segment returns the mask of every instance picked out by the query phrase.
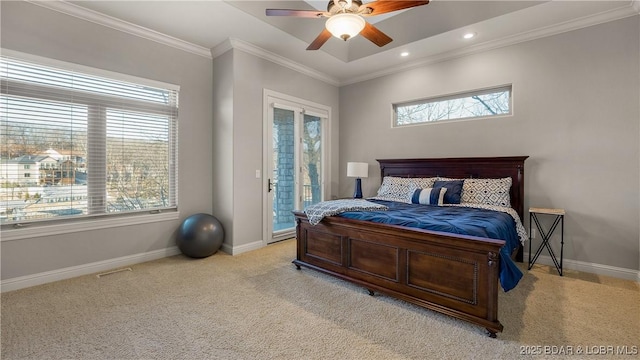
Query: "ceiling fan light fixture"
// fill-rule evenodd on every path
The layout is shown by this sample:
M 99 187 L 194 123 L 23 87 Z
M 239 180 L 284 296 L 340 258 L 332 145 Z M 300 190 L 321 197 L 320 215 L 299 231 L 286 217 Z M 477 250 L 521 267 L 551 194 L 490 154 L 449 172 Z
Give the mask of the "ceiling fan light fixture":
M 344 13 L 331 16 L 326 22 L 325 27 L 332 35 L 345 41 L 359 34 L 365 28 L 365 21 L 360 15 L 349 13 Z

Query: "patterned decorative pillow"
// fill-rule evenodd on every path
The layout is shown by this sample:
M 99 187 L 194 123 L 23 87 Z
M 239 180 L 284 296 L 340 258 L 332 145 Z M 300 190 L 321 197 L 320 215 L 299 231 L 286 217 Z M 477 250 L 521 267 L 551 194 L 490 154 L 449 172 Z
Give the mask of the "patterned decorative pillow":
M 383 181 L 378 191 L 377 195 L 374 199 L 403 202 L 406 203 L 411 203 L 411 198 L 416 189 L 421 188 L 432 188 L 436 178 L 406 178 L 386 176 Z
M 507 178 L 493 179 L 465 179 L 464 182 L 461 202 L 465 203 L 482 204 L 507 207 L 511 207 L 510 198 L 510 190 L 512 183 L 512 178 L 506 177 Z
M 447 190 L 444 197 L 444 204 L 457 204 L 461 203 L 461 198 L 463 190 L 463 186 L 464 182 L 463 180 L 457 180 L 443 181 L 439 180 L 434 183 L 434 188 L 446 188 Z
M 444 197 L 447 190 L 444 186 L 440 188 L 424 188 L 415 190 L 411 200 L 412 203 L 415 204 L 434 205 L 441 206 L 444 204 Z
M 407 178 L 399 178 L 385 177 L 376 197 L 374 199 L 407 203 L 411 203 L 411 198 L 414 192 L 418 187 L 414 184 L 410 183 Z
M 442 177 L 438 177 L 437 176 L 436 181 L 453 181 L 466 180 L 463 178 L 452 178 Z
M 414 184 L 419 188 L 432 188 L 434 183 L 437 179 L 436 177 L 430 177 L 428 178 L 408 178 L 409 182 Z

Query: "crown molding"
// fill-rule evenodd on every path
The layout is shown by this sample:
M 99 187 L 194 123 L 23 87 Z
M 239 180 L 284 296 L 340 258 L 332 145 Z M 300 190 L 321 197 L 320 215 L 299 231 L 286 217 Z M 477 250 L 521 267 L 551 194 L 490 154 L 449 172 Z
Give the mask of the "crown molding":
M 65 1 L 40 1 L 26 0 L 30 3 L 84 20 L 146 39 L 200 56 L 211 59 L 211 55 L 210 50 L 204 47 L 190 43 L 186 41 L 128 22 L 91 10 L 79 6 Z
M 406 64 L 400 66 L 390 67 L 384 70 L 349 79 L 340 83 L 340 86 L 352 84 L 416 68 L 457 58 L 534 40 L 580 29 L 633 16 L 638 14 L 640 6 L 640 0 L 634 0 L 626 6 L 572 20 L 494 40 L 431 56 Z
M 313 78 L 334 86 L 339 86 L 341 85 L 339 80 L 322 72 L 316 70 L 261 48 L 248 42 L 233 38 L 230 38 L 215 47 L 211 51 L 211 56 L 215 58 L 232 49 L 236 49 L 272 62 Z
M 220 56 L 230 50 L 234 48 L 231 42 L 231 39 L 226 39 L 226 40 L 215 46 L 211 49 L 211 55 L 212 59 L 214 59 Z
M 343 86 L 376 78 L 411 69 L 499 48 L 579 29 L 640 14 L 640 0 L 631 0 L 626 6 L 562 23 L 482 43 L 440 54 L 423 58 L 414 62 L 394 67 L 341 81 L 336 78 L 241 40 L 237 39 L 229 39 L 211 49 L 207 48 L 131 23 L 61 0 L 51 1 L 45 1 L 25 0 L 30 3 L 117 30 L 207 58 L 212 59 L 232 49 L 237 49 L 275 63 L 314 78 L 335 86 Z
M 150 40 L 181 50 L 186 51 L 207 58 L 212 59 L 233 48 L 237 49 L 270 61 L 327 83 L 339 87 L 340 81 L 328 75 L 246 42 L 236 39 L 230 39 L 211 49 L 207 48 L 131 23 L 64 1 L 42 1 L 26 0 L 30 3 L 62 13 L 136 36 Z

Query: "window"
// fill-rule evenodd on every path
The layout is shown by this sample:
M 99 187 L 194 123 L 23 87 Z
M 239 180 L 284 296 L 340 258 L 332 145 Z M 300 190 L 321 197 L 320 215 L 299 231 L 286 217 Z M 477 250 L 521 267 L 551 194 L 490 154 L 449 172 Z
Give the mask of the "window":
M 82 68 L 69 64 L 47 66 L 54 61 L 29 61 L 3 56 L 0 60 L 0 224 L 24 223 L 40 220 L 54 220 L 72 217 L 90 217 L 139 212 L 157 212 L 161 209 L 177 209 L 177 141 L 178 87 L 93 69 Z M 24 165 L 24 169 L 32 169 L 21 178 L 18 173 L 19 164 L 27 161 L 36 166 Z
M 460 119 L 482 118 L 503 115 L 511 115 L 511 93 L 512 87 L 510 85 L 496 88 L 481 90 L 448 96 L 426 99 L 411 102 L 395 104 L 393 105 L 394 117 L 394 126 L 400 126 Z

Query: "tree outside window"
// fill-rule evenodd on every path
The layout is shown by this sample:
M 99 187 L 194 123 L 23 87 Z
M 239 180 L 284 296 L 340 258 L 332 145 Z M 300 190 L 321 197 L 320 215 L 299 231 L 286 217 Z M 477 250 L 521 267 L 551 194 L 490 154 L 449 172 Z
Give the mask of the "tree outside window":
M 394 104 L 394 126 L 401 126 L 450 120 L 480 118 L 511 114 L 511 86 L 471 92 L 450 96 L 421 100 L 408 103 Z
M 178 91 L 74 72 L 10 58 L 2 57 L 0 61 L 0 77 L 5 85 L 1 88 L 0 97 L 0 224 L 13 223 L 70 216 L 134 212 L 177 207 L 176 183 Z M 30 171 L 18 176 L 18 168 Z M 38 195 L 24 197 L 25 193 Z

